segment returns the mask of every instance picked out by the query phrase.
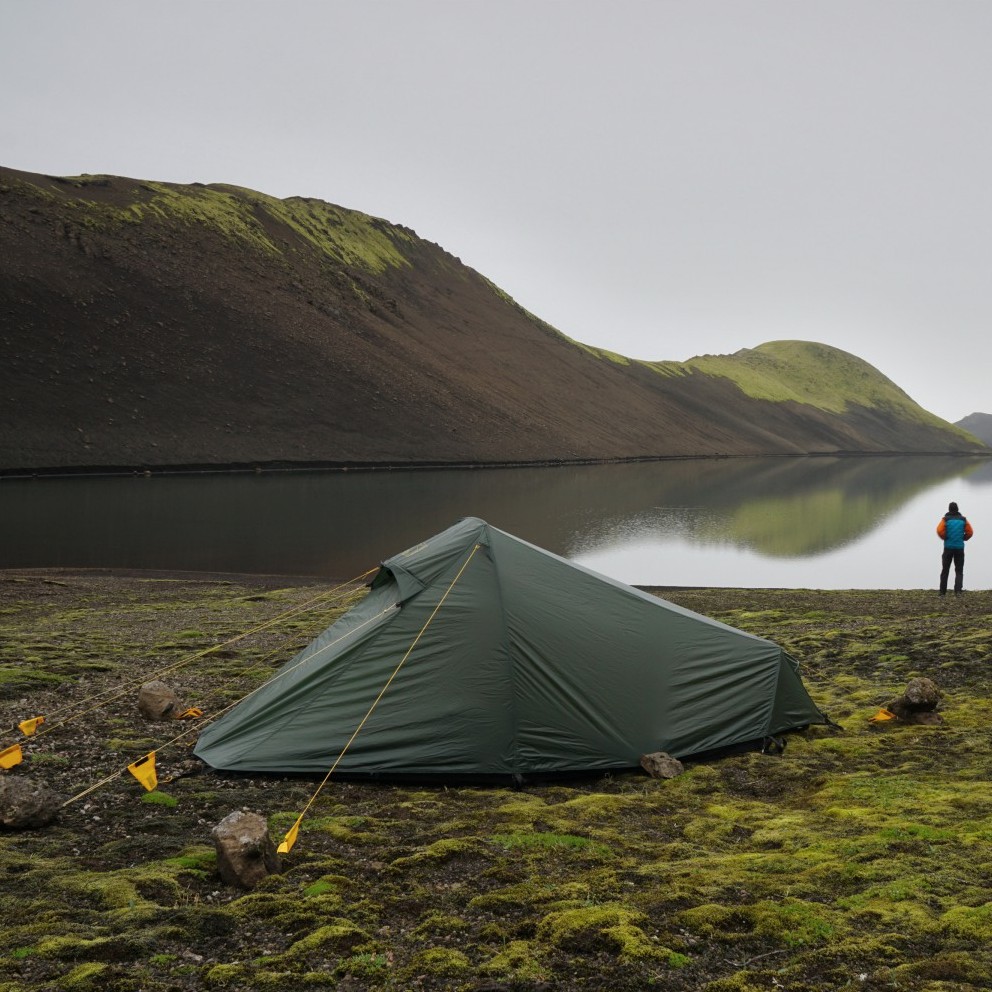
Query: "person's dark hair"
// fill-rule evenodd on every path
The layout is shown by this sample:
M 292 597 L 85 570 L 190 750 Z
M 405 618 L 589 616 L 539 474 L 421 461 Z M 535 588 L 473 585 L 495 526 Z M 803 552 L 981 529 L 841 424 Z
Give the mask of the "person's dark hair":
M 953 501 L 949 503 L 948 510 L 950 512 L 955 513 L 959 512 L 958 504 Z

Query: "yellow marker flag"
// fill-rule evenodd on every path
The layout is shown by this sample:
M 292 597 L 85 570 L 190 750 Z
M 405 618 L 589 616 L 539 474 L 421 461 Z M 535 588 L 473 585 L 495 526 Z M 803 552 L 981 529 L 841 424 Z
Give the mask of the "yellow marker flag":
M 153 751 L 144 757 L 127 766 L 128 770 L 147 791 L 153 791 L 156 787 L 158 782 L 155 764 L 155 752 Z
M 22 721 L 18 726 L 22 733 L 26 736 L 32 736 L 36 731 L 45 721 L 45 716 L 36 716 L 36 717 Z
M 289 852 L 295 843 L 298 835 L 300 825 L 303 817 L 301 815 L 286 834 L 283 841 L 277 848 L 277 852 L 281 854 L 285 854 Z
M 882 707 L 873 717 L 869 718 L 869 722 L 878 723 L 898 719 L 897 715 Z
M 20 763 L 24 759 L 20 745 L 16 744 L 0 750 L 0 768 L 7 769 L 11 768 Z

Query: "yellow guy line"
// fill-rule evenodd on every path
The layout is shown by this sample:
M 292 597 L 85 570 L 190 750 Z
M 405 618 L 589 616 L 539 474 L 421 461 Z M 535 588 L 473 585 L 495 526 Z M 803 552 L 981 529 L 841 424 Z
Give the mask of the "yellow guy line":
M 208 717 L 194 724 L 172 739 L 160 745 L 146 756 L 150 758 L 162 750 L 201 730 L 207 725 L 225 714 L 280 678 L 290 674 L 311 661 L 343 640 L 357 633 L 387 613 L 398 608 L 396 604 L 392 604 L 354 628 L 346 632 L 317 651 L 302 659 L 295 665 L 278 673 L 261 685 L 257 686 L 249 692 Z M 100 780 L 62 803 L 62 807 L 68 806 L 114 780 L 128 770 L 129 766 L 117 771 Z
M 120 777 L 128 769 L 122 768 L 95 783 L 76 795 L 62 803 L 60 808 L 63 808 L 87 796 L 96 791 L 103 786 Z
M 258 626 L 194 654 L 171 665 L 129 681 L 120 686 L 81 700 L 76 706 L 86 706 L 89 702 L 94 704 L 84 709 L 73 712 L 62 720 L 33 735 L 34 741 L 126 695 L 129 689 L 152 678 L 161 676 L 177 670 L 211 653 L 287 620 L 295 614 L 305 612 L 322 600 L 330 599 L 338 591 L 359 582 L 376 570 L 378 566 L 348 581 L 337 586 L 302 604 L 295 606 Z M 51 715 L 55 716 L 73 707 L 65 707 Z
M 427 629 L 481 545 L 476 544 L 434 609 L 430 616 L 417 635 L 407 651 L 394 670 L 352 735 L 342 749 L 324 778 L 303 809 L 277 849 L 279 853 L 288 853 L 295 843 L 302 820 L 321 792 L 382 698 Z

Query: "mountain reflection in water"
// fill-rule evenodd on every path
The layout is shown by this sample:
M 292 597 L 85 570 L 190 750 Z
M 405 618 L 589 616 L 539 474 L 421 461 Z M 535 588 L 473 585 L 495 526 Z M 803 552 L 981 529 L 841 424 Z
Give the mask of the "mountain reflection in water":
M 992 511 L 984 521 L 977 494 L 992 482 L 992 463 L 944 455 L 881 457 L 744 458 L 530 469 L 292 473 L 16 480 L 0 479 L 0 567 L 67 566 L 268 573 L 349 578 L 470 514 L 534 543 L 630 583 L 667 585 L 857 587 L 928 587 L 940 551 L 933 530 L 949 499 L 956 499 L 976 525 L 975 555 L 969 554 L 966 586 L 977 589 L 986 556 L 977 551 L 985 526 L 992 535 Z

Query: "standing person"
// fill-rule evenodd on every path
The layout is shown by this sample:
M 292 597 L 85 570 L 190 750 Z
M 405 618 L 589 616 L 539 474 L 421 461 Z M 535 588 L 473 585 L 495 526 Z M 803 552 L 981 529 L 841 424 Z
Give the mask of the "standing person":
M 949 571 L 953 561 L 955 572 L 954 593 L 961 594 L 963 586 L 964 545 L 973 535 L 972 524 L 959 512 L 958 503 L 951 501 L 948 507 L 948 511 L 939 522 L 936 530 L 937 534 L 943 541 L 942 566 L 939 593 L 942 596 L 946 595 Z

